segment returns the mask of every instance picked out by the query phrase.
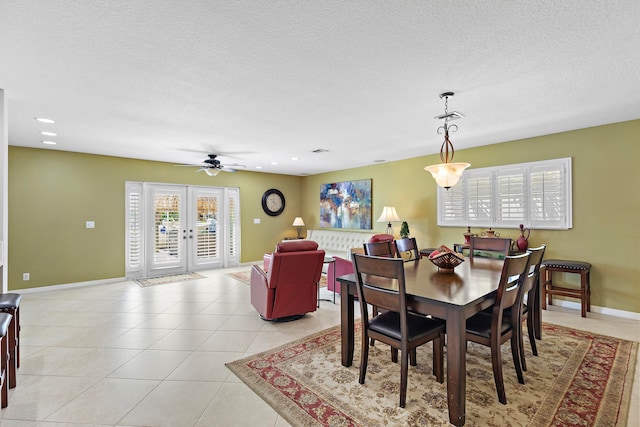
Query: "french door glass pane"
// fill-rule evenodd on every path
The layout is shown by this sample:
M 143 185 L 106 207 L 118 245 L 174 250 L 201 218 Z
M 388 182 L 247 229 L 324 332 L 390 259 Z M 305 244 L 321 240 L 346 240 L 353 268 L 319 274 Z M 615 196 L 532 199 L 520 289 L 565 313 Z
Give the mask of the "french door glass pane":
M 180 196 L 175 194 L 168 194 L 156 193 L 153 200 L 154 212 L 154 240 L 153 263 L 157 265 L 169 263 L 174 263 L 181 259 L 181 253 L 182 247 L 180 243 L 181 236 L 179 231 L 183 229 L 181 222 L 182 220 L 180 216 L 182 200 Z

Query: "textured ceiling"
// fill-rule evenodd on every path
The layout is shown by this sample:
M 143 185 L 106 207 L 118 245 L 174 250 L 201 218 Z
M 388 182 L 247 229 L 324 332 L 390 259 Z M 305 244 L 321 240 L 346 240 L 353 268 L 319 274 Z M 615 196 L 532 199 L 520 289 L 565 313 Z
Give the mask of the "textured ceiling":
M 437 153 L 443 140 L 436 132 L 445 103 L 437 96 L 444 91 L 455 91 L 448 108 L 466 116 L 455 122 L 460 129 L 450 137 L 458 149 L 640 118 L 640 2 L 636 0 L 490 1 L 319 1 L 123 1 L 1 0 L 0 5 L 0 85 L 8 100 L 10 145 L 44 148 L 40 130 L 54 130 L 58 144 L 51 149 L 182 163 L 199 163 L 209 153 L 221 153 L 223 162 L 236 162 L 271 173 L 311 174 Z M 56 125 L 42 125 L 32 119 L 37 116 L 55 119 Z M 316 148 L 330 151 L 314 155 Z

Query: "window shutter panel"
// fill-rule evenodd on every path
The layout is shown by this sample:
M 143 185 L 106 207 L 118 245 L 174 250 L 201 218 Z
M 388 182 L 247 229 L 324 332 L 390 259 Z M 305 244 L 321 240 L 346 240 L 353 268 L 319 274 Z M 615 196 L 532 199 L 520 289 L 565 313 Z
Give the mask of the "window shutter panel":
M 226 188 L 226 200 L 228 223 L 227 256 L 227 265 L 239 264 L 240 258 L 240 204 L 239 189 L 235 188 Z
M 517 226 L 525 221 L 525 211 L 527 203 L 525 183 L 526 168 L 516 168 L 497 172 L 496 174 L 497 196 L 496 205 L 497 203 L 497 221 L 503 225 L 508 225 Z
M 438 186 L 438 205 L 443 208 L 439 210 L 438 221 L 438 225 L 463 226 L 466 224 L 466 211 L 463 182 L 465 177 L 463 175 L 458 184 L 446 190 Z
M 483 171 L 469 171 L 466 181 L 467 187 L 467 196 L 468 224 L 478 226 L 490 226 L 493 221 L 492 179 L 491 172 Z
M 531 167 L 530 176 L 530 193 L 531 205 L 529 210 L 530 222 L 531 226 L 535 227 L 556 228 L 571 228 L 570 191 L 570 186 L 567 180 L 569 178 L 568 167 L 570 167 L 570 158 L 568 163 L 554 165 L 550 164 Z
M 126 222 L 127 226 L 126 233 L 126 252 L 127 274 L 141 272 L 142 268 L 143 241 L 142 218 L 142 185 L 139 183 L 126 183 L 126 193 L 127 201 Z

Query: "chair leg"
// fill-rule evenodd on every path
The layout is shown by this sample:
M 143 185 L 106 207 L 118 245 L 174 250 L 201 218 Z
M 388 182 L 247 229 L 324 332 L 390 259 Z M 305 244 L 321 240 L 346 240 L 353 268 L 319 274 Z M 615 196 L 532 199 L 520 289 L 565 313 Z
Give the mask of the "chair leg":
M 518 351 L 520 358 L 521 366 L 523 371 L 527 371 L 525 355 L 524 344 L 524 338 L 522 332 L 522 324 L 520 324 L 520 328 L 518 331 Z M 527 324 L 529 324 L 528 318 L 527 320 Z M 515 330 L 514 333 L 516 332 Z
M 535 332 L 534 328 L 533 319 L 531 319 L 527 318 L 527 326 L 530 344 L 532 349 L 532 352 L 534 356 L 538 356 L 537 348 L 535 340 Z
M 523 370 L 521 362 L 524 357 L 524 354 L 520 354 L 520 346 L 518 341 L 522 339 L 521 334 L 516 335 L 514 330 L 514 334 L 512 334 L 511 341 L 512 356 L 514 361 L 517 376 L 519 384 L 524 384 Z
M 360 368 L 359 383 L 364 385 L 366 373 L 368 361 L 369 345 L 368 337 L 366 333 L 363 333 L 362 345 L 361 350 L 361 363 Z
M 505 404 L 507 403 L 503 379 L 502 370 L 502 362 L 501 357 L 500 346 L 499 342 L 492 342 L 491 348 L 492 366 L 493 366 L 494 380 L 496 388 L 500 403 Z
M 398 361 L 398 349 L 393 347 L 390 347 L 391 355 L 391 359 L 393 363 L 397 363 Z
M 18 329 L 16 321 L 16 316 L 14 315 L 11 320 L 7 333 L 8 337 L 4 337 L 9 340 L 8 341 L 9 361 L 8 370 L 9 388 L 15 388 L 17 384 L 17 371 L 16 373 L 17 365 L 17 344 L 18 340 L 17 337 Z
M 409 353 L 406 348 L 401 349 L 401 370 L 400 393 L 400 401 L 399 405 L 401 408 L 405 408 L 406 404 L 407 380 L 408 375 L 408 371 Z
M 412 366 L 416 366 L 417 364 L 416 350 L 414 347 L 409 353 L 410 361 L 410 365 Z
M 8 336 L 4 336 L 0 338 L 0 356 L 1 360 L 0 373 L 0 407 L 4 408 L 8 406 L 8 363 L 9 354 L 8 349 Z

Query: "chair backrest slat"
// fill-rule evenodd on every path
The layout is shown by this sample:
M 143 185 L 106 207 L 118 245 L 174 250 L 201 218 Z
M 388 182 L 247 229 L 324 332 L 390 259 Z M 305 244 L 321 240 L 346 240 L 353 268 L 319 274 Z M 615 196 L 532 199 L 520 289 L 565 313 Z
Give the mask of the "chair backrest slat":
M 404 238 L 395 241 L 396 249 L 396 253 L 398 258 L 402 258 L 405 262 L 419 260 L 420 256 L 416 240 L 415 238 Z M 405 257 L 402 257 L 404 253 Z
M 508 257 L 512 240 L 509 238 L 487 237 L 481 237 L 473 236 L 470 238 L 469 257 L 473 261 L 473 257 L 477 255 L 475 251 L 493 252 L 502 257 Z
M 371 242 L 363 244 L 365 255 L 373 256 L 394 257 L 393 245 L 393 241 L 382 241 L 378 242 Z
M 516 304 L 521 304 L 523 295 L 522 291 L 524 282 L 527 275 L 530 256 L 529 252 L 515 256 L 509 256 L 505 258 L 496 297 L 493 313 L 494 319 L 494 324 L 499 325 L 504 310 Z M 518 310 L 512 310 L 512 314 L 518 312 Z

